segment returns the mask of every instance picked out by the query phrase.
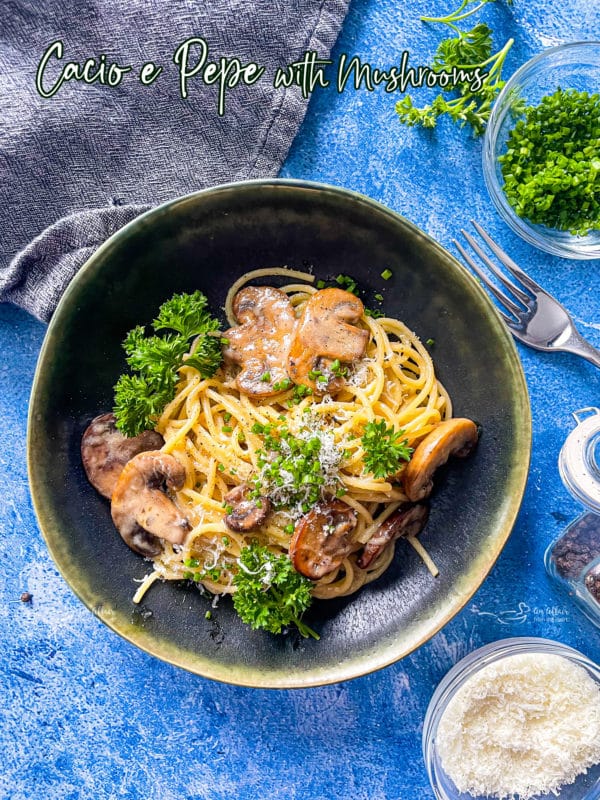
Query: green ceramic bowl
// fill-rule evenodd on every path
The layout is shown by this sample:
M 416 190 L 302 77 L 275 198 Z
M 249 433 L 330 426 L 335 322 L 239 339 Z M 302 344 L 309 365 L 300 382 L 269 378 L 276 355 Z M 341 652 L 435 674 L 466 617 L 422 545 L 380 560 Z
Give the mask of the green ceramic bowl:
M 531 436 L 530 412 L 525 381 L 513 342 L 485 293 L 467 271 L 441 247 L 405 219 L 363 196 L 333 187 L 299 181 L 271 180 L 225 185 L 169 202 L 131 222 L 98 250 L 72 281 L 51 321 L 38 364 L 30 407 L 28 452 L 30 481 L 37 516 L 51 554 L 67 582 L 87 607 L 116 632 L 153 655 L 204 676 L 241 685 L 284 688 L 318 685 L 356 677 L 394 662 L 423 644 L 460 610 L 484 580 L 510 534 L 522 498 L 528 470 Z M 471 417 L 482 425 L 483 435 L 475 455 L 445 469 L 432 500 L 430 521 L 421 539 L 441 571 L 434 580 L 407 543 L 399 541 L 394 562 L 384 576 L 348 599 L 314 603 L 305 620 L 322 635 L 319 641 L 252 631 L 238 619 L 228 598 L 221 601 L 208 622 L 204 616 L 211 602 L 186 584 L 155 583 L 138 608 L 131 602 L 137 580 L 146 574 L 150 566 L 126 547 L 112 525 L 108 504 L 86 481 L 79 455 L 81 434 L 92 417 L 112 407 L 112 387 L 125 366 L 121 343 L 129 328 L 152 320 L 159 305 L 175 292 L 203 290 L 215 310 L 222 306 L 227 288 L 238 276 L 252 268 L 280 265 L 312 271 L 322 279 L 342 273 L 353 275 L 364 289 L 385 294 L 384 311 L 405 321 L 423 340 L 436 340 L 432 351 L 439 376 L 453 398 L 456 414 Z M 394 273 L 388 282 L 380 277 L 386 268 Z

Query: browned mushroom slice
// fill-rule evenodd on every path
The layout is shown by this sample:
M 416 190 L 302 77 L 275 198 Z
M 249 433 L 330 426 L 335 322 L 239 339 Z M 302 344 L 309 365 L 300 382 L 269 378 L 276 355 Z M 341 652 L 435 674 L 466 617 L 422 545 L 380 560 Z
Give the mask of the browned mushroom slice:
M 327 375 L 327 367 L 336 359 L 341 362 L 352 363 L 365 355 L 369 335 L 366 330 L 356 327 L 355 323 L 359 321 L 364 312 L 364 306 L 360 299 L 345 290 L 334 288 L 327 288 L 314 293 L 306 305 L 292 341 L 289 353 L 288 368 L 290 376 L 296 383 L 308 385 L 316 392 L 335 394 L 344 387 L 344 379 L 338 376 Z M 316 380 L 309 374 L 316 370 L 320 371 L 329 379 L 325 381 Z
M 379 556 L 391 542 L 403 536 L 415 536 L 419 534 L 427 522 L 429 510 L 425 504 L 403 505 L 397 509 L 382 523 L 365 546 L 363 552 L 357 560 L 357 565 L 362 569 L 367 569 Z
M 250 487 L 245 484 L 236 487 L 227 494 L 223 500 L 234 509 L 224 517 L 224 522 L 230 530 L 238 532 L 247 532 L 256 530 L 263 524 L 271 510 L 272 506 L 270 500 L 263 496 L 254 499 L 249 497 Z
M 352 550 L 350 535 L 357 523 L 355 511 L 347 504 L 337 499 L 329 502 L 319 504 L 297 522 L 290 542 L 289 553 L 293 565 L 297 572 L 313 580 L 317 580 L 339 567 Z
M 222 335 L 229 341 L 223 352 L 225 361 L 242 367 L 236 378 L 237 388 L 244 394 L 259 397 L 272 396 L 280 391 L 275 385 L 288 379 L 286 360 L 296 321 L 293 308 L 287 295 L 276 288 L 249 286 L 238 292 L 233 301 L 233 312 L 240 326 L 229 329 Z
M 478 427 L 473 421 L 465 418 L 453 418 L 439 423 L 416 447 L 409 462 L 402 475 L 402 485 L 407 498 L 412 501 L 422 500 L 431 493 L 433 486 L 433 476 L 438 467 L 446 463 L 450 456 L 465 457 L 470 454 L 477 444 L 479 434 Z
M 190 529 L 189 523 L 166 493 L 167 489 L 176 491 L 182 488 L 185 480 L 185 469 L 173 456 L 159 451 L 151 451 L 137 455 L 126 464 L 119 478 L 112 496 L 111 512 L 114 523 L 122 537 L 131 549 L 147 557 L 153 557 L 162 550 L 162 540 L 181 545 Z M 147 535 L 141 534 L 140 529 Z
M 83 434 L 81 445 L 81 457 L 88 480 L 100 494 L 110 499 L 122 470 L 126 463 L 138 453 L 161 448 L 164 443 L 162 436 L 154 431 L 145 431 L 135 437 L 126 437 L 117 428 L 114 413 L 106 413 L 94 418 Z

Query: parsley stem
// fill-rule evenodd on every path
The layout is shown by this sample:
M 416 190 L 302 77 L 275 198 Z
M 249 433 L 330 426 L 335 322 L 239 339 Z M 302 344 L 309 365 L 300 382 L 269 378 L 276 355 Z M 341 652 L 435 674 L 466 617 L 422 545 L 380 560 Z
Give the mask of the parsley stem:
M 420 21 L 427 22 L 440 23 L 445 24 L 456 29 L 456 26 L 452 25 L 452 23 L 462 21 L 478 11 L 490 2 L 495 0 L 483 0 L 476 6 L 470 10 L 464 13 L 460 13 L 474 0 L 463 0 L 459 8 L 450 14 L 444 17 L 428 17 L 424 16 L 420 17 Z
M 490 62 L 494 61 L 493 65 L 488 73 L 488 78 L 496 72 L 500 71 L 502 67 L 507 54 L 514 43 L 514 39 L 510 38 L 506 43 L 502 49 L 478 66 L 485 66 Z

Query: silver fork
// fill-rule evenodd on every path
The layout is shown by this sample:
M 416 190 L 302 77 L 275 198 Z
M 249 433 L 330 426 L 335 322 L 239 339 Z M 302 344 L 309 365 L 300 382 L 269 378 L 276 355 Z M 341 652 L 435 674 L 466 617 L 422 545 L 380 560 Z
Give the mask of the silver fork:
M 515 338 L 535 349 L 545 351 L 565 351 L 581 356 L 600 368 L 600 351 L 588 343 L 577 330 L 568 312 L 556 299 L 545 291 L 515 264 L 477 222 L 470 220 L 476 231 L 507 271 L 518 281 L 518 285 L 504 274 L 468 232 L 461 228 L 462 234 L 472 249 L 514 299 L 495 285 L 472 257 L 457 240 L 452 240 L 465 261 L 509 313 L 498 311 Z

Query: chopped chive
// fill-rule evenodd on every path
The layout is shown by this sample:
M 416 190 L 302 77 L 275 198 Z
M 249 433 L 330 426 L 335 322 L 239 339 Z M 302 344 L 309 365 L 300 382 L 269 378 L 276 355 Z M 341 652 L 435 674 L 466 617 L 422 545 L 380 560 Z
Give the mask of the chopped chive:
M 387 268 L 381 273 L 381 277 L 385 280 L 389 280 L 392 276 L 393 275 L 392 271 L 388 268 Z
M 372 310 L 372 309 L 365 308 L 365 315 L 372 318 L 380 318 L 385 316 L 383 312 L 381 310 L 377 309 Z

